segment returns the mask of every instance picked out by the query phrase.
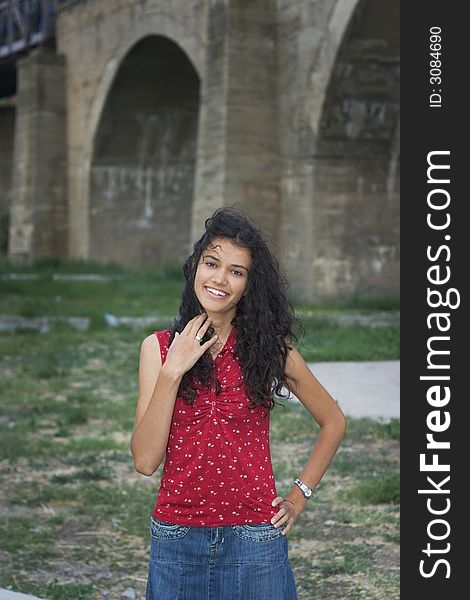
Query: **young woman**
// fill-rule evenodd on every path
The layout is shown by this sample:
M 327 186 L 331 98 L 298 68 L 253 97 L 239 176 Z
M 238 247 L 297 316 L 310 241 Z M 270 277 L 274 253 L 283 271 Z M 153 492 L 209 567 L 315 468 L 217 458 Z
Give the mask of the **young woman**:
M 287 534 L 292 528 L 330 463 L 345 432 L 345 418 L 334 400 L 315 378 L 292 343 L 296 319 L 287 296 L 287 285 L 260 229 L 245 214 L 233 208 L 221 208 L 205 222 L 205 231 L 183 266 L 186 282 L 179 313 L 171 330 L 158 331 L 146 338 L 141 345 L 138 401 L 131 445 L 136 471 L 151 476 L 166 457 L 159 493 L 151 518 L 151 542 L 146 600 L 293 600 L 297 598 L 293 573 L 288 556 Z M 277 403 L 273 396 L 282 396 L 284 388 L 296 395 L 320 426 L 319 434 L 303 472 L 293 475 L 293 486 L 286 498 L 277 495 L 270 455 L 269 426 L 270 411 Z

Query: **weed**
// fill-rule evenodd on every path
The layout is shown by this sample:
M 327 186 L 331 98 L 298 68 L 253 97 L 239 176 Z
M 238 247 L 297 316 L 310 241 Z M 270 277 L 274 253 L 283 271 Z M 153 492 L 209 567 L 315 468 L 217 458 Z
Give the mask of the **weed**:
M 299 350 L 306 361 L 324 361 L 347 360 L 356 361 L 371 360 L 387 360 L 399 358 L 399 325 L 394 325 L 382 327 L 376 327 L 356 324 L 342 325 L 325 318 L 310 317 L 303 319 L 305 330 L 305 336 L 299 345 Z
M 10 552 L 14 552 L 25 561 L 32 559 L 37 556 L 46 557 L 54 556 L 55 552 L 53 548 L 54 533 L 51 528 L 47 526 L 47 522 L 30 519 L 26 519 L 22 517 L 10 517 L 0 516 L 0 548 L 5 551 Z
M 56 579 L 43 588 L 42 595 L 50 600 L 91 600 L 93 596 L 94 587 L 92 584 L 70 583 L 61 583 Z
M 36 456 L 41 456 L 52 455 L 60 450 L 55 440 L 47 438 L 30 437 L 25 437 L 23 433 L 9 432 L 4 432 L 0 438 L 0 458 L 10 460 L 15 460 L 21 457 Z
M 370 477 L 357 483 L 351 488 L 343 493 L 348 500 L 362 504 L 380 504 L 389 503 L 398 504 L 400 500 L 400 483 L 398 474 L 387 474 L 382 477 Z
M 113 470 L 107 466 L 99 465 L 91 469 L 83 469 L 72 473 L 61 475 L 53 475 L 50 481 L 53 484 L 57 484 L 61 485 L 69 483 L 75 483 L 81 481 L 108 481 L 112 479 L 113 475 Z
M 271 435 L 276 437 L 278 441 L 287 441 L 290 439 L 302 440 L 307 439 L 313 440 L 319 431 L 319 427 L 310 414 L 303 405 L 290 402 L 285 402 L 284 406 L 276 406 L 271 413 Z
M 358 418 L 354 419 L 348 420 L 348 427 L 345 440 L 368 440 L 387 439 L 400 440 L 400 419 L 393 418 L 387 422 L 380 421 L 367 418 Z
M 387 454 L 380 452 L 371 452 L 369 447 L 365 446 L 360 449 L 353 447 L 345 447 L 339 449 L 332 462 L 330 468 L 331 472 L 339 474 L 343 476 L 349 476 L 358 479 L 363 479 L 368 477 L 372 474 L 383 476 L 395 470 L 394 464 L 389 462 Z
M 88 407 L 84 406 L 77 407 L 71 407 L 69 410 L 64 423 L 63 424 L 68 425 L 79 425 L 87 423 L 89 416 L 89 412 Z M 62 424 L 60 419 L 57 423 Z
M 317 568 L 320 572 L 323 578 L 342 574 L 351 575 L 355 575 L 356 573 L 369 571 L 374 565 L 372 558 L 373 554 L 371 547 L 363 544 L 352 544 L 350 545 L 337 545 L 330 554 L 319 561 Z

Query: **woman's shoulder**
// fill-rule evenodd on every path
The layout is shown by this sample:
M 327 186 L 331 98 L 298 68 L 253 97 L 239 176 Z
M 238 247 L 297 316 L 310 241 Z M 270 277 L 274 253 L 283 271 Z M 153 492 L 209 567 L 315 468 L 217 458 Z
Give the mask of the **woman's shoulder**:
M 142 347 L 153 347 L 158 346 L 162 347 L 168 344 L 170 334 L 170 330 L 158 330 L 160 331 L 155 331 L 150 334 L 143 339 L 142 343 Z
M 161 357 L 157 361 L 162 364 L 165 360 L 169 344 L 170 330 L 161 330 L 159 331 L 155 331 L 144 338 L 141 344 L 141 356 L 147 356 L 151 360 L 155 360 L 157 357 Z
M 154 331 L 151 335 L 156 336 L 159 338 L 163 338 L 167 337 L 169 338 L 171 331 L 167 329 L 163 330 Z

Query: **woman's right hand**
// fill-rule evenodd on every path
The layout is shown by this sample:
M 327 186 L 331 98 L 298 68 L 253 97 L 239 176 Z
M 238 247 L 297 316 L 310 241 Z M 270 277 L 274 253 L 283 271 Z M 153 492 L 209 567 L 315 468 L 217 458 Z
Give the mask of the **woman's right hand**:
M 163 366 L 164 370 L 176 377 L 183 377 L 186 372 L 190 370 L 203 354 L 217 341 L 218 337 L 216 334 L 209 340 L 202 345 L 196 338 L 196 336 L 203 338 L 212 321 L 213 320 L 204 313 L 194 318 L 189 321 L 181 333 L 176 332 L 173 340 L 168 350 L 166 360 Z

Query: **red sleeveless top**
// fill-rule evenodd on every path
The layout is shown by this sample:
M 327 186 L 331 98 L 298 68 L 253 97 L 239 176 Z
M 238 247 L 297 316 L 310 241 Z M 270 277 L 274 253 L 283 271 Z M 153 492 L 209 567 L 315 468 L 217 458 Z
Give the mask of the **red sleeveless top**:
M 152 513 L 156 519 L 176 524 L 202 526 L 215 526 L 269 523 L 279 508 L 271 506 L 272 500 L 277 496 L 270 454 L 269 435 L 269 411 L 260 407 L 249 409 L 241 368 L 234 355 L 236 330 L 234 325 L 223 348 L 215 358 L 216 376 L 222 387 L 221 393 L 217 396 L 215 387 L 198 389 L 194 405 L 187 405 L 180 397 L 176 397 L 166 452 L 165 463 L 156 505 Z M 163 365 L 167 356 L 170 330 L 156 332 L 160 346 Z

